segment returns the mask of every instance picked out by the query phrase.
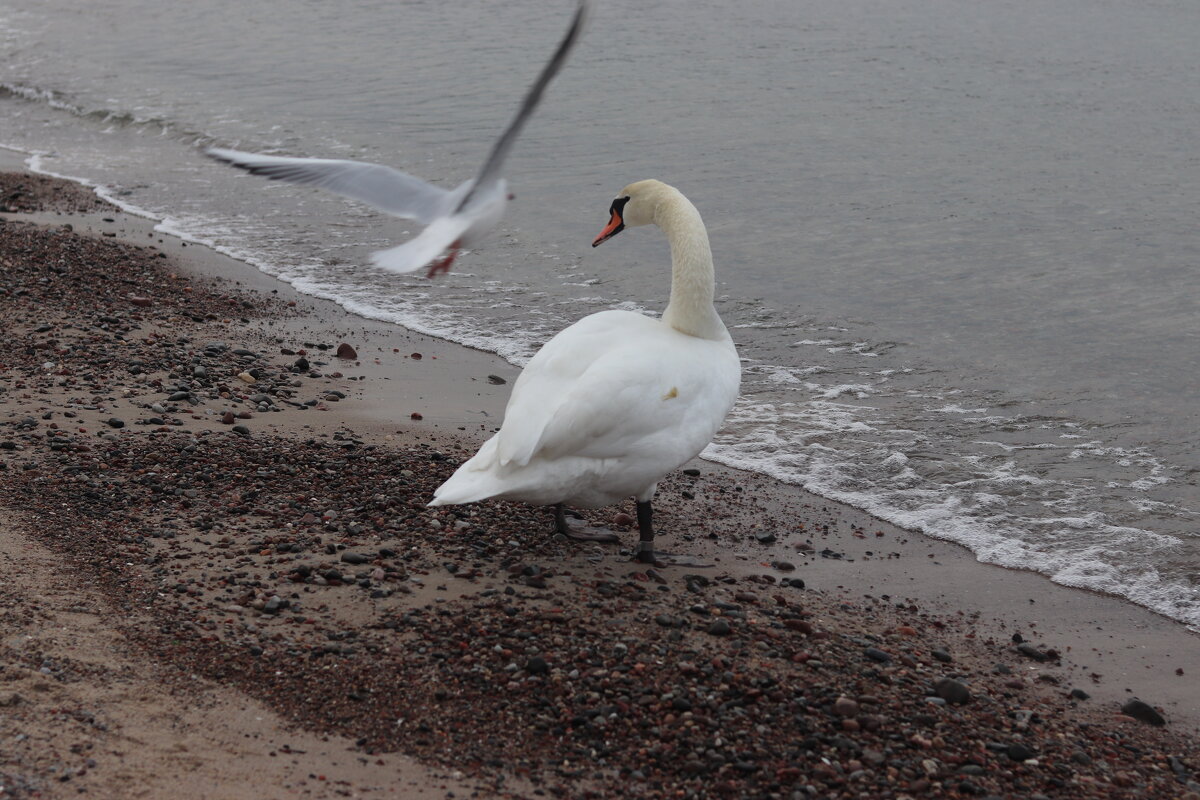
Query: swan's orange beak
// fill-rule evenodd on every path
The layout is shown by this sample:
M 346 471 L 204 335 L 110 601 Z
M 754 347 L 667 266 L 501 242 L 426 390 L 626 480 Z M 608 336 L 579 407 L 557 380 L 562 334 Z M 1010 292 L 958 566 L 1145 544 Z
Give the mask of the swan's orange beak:
M 591 246 L 595 247 L 619 233 L 624 227 L 624 223 L 619 209 L 614 206 L 611 210 L 611 217 L 609 222 L 606 226 L 594 240 Z

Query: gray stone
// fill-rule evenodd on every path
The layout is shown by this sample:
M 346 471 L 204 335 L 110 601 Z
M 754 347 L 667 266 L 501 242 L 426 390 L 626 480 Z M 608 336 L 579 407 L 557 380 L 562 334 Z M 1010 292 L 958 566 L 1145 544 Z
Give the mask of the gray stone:
M 1157 726 L 1162 726 L 1166 724 L 1165 719 L 1153 707 L 1139 699 L 1135 698 L 1125 703 L 1121 708 L 1121 712 L 1126 715 L 1143 722 Z
M 1017 646 L 1018 652 L 1027 657 L 1039 662 L 1044 662 L 1049 660 L 1049 656 L 1044 652 L 1033 646 L 1027 643 L 1022 643 Z
M 1026 761 L 1035 757 L 1036 753 L 1028 747 L 1020 743 L 1015 743 L 1008 746 L 1005 752 L 1009 759 L 1018 763 Z
M 880 649 L 872 647 L 865 650 L 864 653 L 870 660 L 881 663 L 890 663 L 893 659 L 892 655 Z
M 728 621 L 724 619 L 717 619 L 707 627 L 706 632 L 715 636 L 727 636 L 732 633 L 732 629 Z
M 935 684 L 934 689 L 938 696 L 950 703 L 959 705 L 968 703 L 971 699 L 971 695 L 967 686 L 956 680 L 949 678 L 943 678 Z

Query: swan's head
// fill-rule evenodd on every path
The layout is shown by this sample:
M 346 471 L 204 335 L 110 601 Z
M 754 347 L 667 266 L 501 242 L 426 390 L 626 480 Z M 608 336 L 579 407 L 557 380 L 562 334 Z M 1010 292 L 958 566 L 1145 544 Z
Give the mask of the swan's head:
M 616 235 L 626 227 L 633 227 L 655 223 L 657 211 L 660 203 L 665 196 L 675 191 L 672 187 L 658 180 L 650 179 L 636 182 L 625 187 L 613 201 L 610 207 L 610 221 L 592 243 L 593 248 Z

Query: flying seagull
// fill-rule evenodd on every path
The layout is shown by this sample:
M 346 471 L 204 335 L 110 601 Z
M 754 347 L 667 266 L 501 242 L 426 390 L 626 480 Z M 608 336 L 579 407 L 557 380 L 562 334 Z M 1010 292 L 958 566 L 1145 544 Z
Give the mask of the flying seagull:
M 548 84 L 560 70 L 579 36 L 587 12 L 588 0 L 581 0 L 569 28 L 559 46 L 525 96 L 513 120 L 501 134 L 476 177 L 449 191 L 387 166 L 347 160 L 276 157 L 211 147 L 206 152 L 210 157 L 267 178 L 323 188 L 361 202 L 398 217 L 411 219 L 427 225 L 421 233 L 399 246 L 374 253 L 370 258 L 377 266 L 398 273 L 409 273 L 429 265 L 428 278 L 449 270 L 460 250 L 471 246 L 499 222 L 512 195 L 499 173 L 523 126 L 536 109 Z

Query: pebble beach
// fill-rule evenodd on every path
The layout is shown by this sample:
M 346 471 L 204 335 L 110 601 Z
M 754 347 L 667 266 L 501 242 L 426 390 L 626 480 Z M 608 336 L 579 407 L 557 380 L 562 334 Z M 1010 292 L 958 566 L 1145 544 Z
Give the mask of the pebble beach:
M 1196 634 L 1137 607 L 974 562 L 969 554 L 758 476 L 695 461 L 663 481 L 655 511 L 669 545 L 713 559 L 711 569 L 646 568 L 619 547 L 582 546 L 553 535 L 547 510 L 499 502 L 428 510 L 432 492 L 498 423 L 515 370 L 490 356 L 349 316 L 164 236 L 71 183 L 14 171 L 0 176 L 0 325 L 0 570 L 0 798 L 112 797 L 1013 798 L 1200 798 Z M 635 542 L 631 504 L 586 514 Z

